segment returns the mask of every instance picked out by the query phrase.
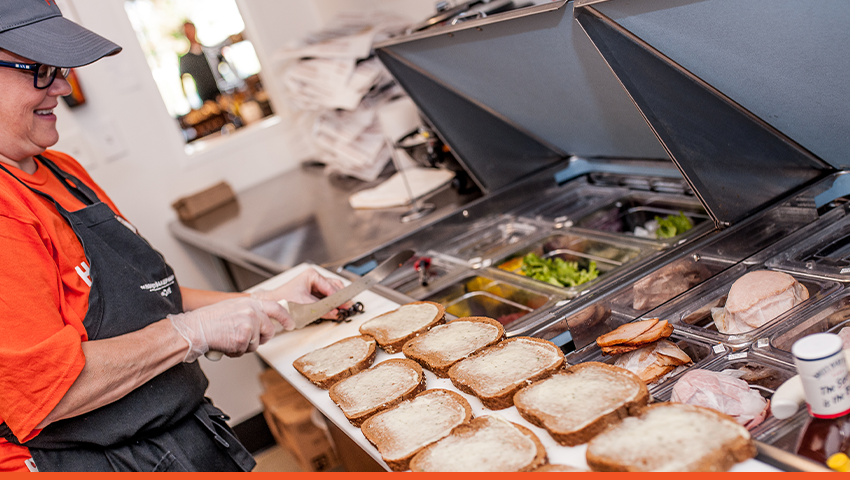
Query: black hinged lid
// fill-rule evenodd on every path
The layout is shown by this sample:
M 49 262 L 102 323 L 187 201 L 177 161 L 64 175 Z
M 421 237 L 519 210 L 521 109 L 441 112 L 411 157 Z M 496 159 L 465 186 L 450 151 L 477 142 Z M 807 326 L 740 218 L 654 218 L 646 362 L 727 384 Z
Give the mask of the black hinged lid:
M 650 159 L 667 158 L 665 151 L 595 49 L 572 17 L 572 3 L 558 1 L 403 37 L 376 46 L 376 54 L 401 84 L 484 191 L 493 191 L 568 156 Z
M 574 16 L 622 84 L 672 158 L 718 224 L 730 224 L 827 174 L 835 168 L 847 168 L 850 151 L 850 85 L 849 36 L 850 2 L 835 1 L 757 0 L 743 3 L 729 0 L 665 0 L 619 1 L 578 0 Z

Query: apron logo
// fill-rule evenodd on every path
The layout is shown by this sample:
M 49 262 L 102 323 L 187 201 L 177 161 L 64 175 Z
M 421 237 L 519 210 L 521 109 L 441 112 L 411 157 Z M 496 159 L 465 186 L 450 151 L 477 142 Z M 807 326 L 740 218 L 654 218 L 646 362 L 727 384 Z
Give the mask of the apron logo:
M 175 279 L 174 275 L 170 275 L 164 279 L 156 282 L 145 284 L 140 286 L 141 289 L 159 293 L 161 296 L 166 297 L 172 294 L 172 290 L 171 286 L 175 283 Z
M 90 268 L 86 262 L 82 262 L 80 266 L 76 266 L 75 269 L 78 274 L 89 287 L 93 286 L 92 285 L 91 277 L 90 272 Z

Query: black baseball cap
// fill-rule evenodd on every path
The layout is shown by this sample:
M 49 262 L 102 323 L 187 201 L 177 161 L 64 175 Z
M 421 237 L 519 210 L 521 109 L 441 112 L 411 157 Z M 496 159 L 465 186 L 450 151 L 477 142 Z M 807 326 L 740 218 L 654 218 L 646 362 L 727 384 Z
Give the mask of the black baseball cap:
M 105 56 L 117 54 L 122 48 L 116 44 L 63 17 L 61 12 L 54 0 L 0 0 L 0 48 L 39 63 L 60 67 L 78 67 L 92 63 Z

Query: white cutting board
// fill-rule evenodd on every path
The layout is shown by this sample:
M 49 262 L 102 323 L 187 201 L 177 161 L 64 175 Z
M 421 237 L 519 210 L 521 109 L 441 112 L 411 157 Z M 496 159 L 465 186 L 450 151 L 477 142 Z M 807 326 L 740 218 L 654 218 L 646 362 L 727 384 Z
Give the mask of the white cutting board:
M 292 365 L 295 360 L 305 354 L 347 337 L 359 335 L 359 326 L 369 319 L 397 308 L 398 304 L 370 291 L 366 291 L 355 297 L 353 301 L 361 301 L 365 307 L 365 313 L 353 317 L 351 322 L 338 324 L 327 322 L 280 334 L 258 349 L 257 353 L 279 373 L 329 419 L 333 422 L 383 467 L 389 470 L 376 448 L 365 438 L 360 429 L 350 424 L 340 409 L 333 403 L 326 390 L 318 388 L 297 372 Z M 425 369 L 427 389 L 440 388 L 450 390 L 462 395 L 470 404 L 475 417 L 494 414 L 526 427 L 535 433 L 546 449 L 549 463 L 567 465 L 587 470 L 585 458 L 586 445 L 567 447 L 558 445 L 546 431 L 531 424 L 522 418 L 515 407 L 496 411 L 489 410 L 475 397 L 464 393 L 455 388 L 449 379 L 441 379 Z M 282 285 L 306 269 L 312 267 L 319 271 L 323 276 L 337 278 L 348 284 L 348 280 L 314 265 L 301 264 L 254 287 L 270 290 Z M 736 465 L 732 470 L 736 472 L 764 471 L 780 471 L 762 462 L 752 459 Z M 405 358 L 402 353 L 389 355 L 378 347 L 375 364 L 390 358 Z

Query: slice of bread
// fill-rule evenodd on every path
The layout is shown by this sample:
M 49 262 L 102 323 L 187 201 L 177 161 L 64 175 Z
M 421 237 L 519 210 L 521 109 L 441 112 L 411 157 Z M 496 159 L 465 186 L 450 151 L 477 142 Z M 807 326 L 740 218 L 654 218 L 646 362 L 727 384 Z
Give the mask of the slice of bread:
M 625 418 L 622 422 L 597 436 L 589 442 L 586 455 L 588 465 L 595 471 L 726 471 L 734 465 L 755 456 L 756 451 L 748 431 L 726 415 L 699 406 L 671 403 L 661 403 L 644 408 L 638 417 Z
M 408 470 L 409 464 L 414 455 L 429 445 L 449 435 L 455 427 L 470 421 L 472 417 L 472 410 L 469 404 L 462 396 L 449 390 L 433 389 L 421 393 L 414 398 L 403 402 L 382 412 L 375 414 L 364 422 L 361 428 L 364 435 L 378 450 L 386 463 L 394 471 Z
M 421 301 L 402 305 L 397 309 L 378 316 L 364 323 L 359 329 L 360 333 L 374 337 L 383 350 L 391 354 L 398 352 L 407 341 L 422 333 L 426 332 L 434 326 L 445 322 L 445 308 L 441 305 L 433 302 Z
M 336 383 L 329 390 L 329 396 L 341 409 L 352 425 L 359 427 L 366 419 L 375 414 L 416 395 L 425 390 L 425 378 L 421 366 L 412 360 L 404 359 L 389 359 L 378 364 L 353 376 Z
M 298 358 L 293 364 L 294 368 L 305 377 L 320 388 L 327 389 L 335 383 L 370 367 L 374 361 L 376 354 L 376 341 L 371 336 L 362 335 L 345 338 L 330 345 L 313 351 Z
M 621 368 L 598 362 L 587 362 L 570 368 L 520 390 L 514 397 L 514 403 L 522 417 L 537 426 L 545 429 L 560 445 L 573 446 L 585 443 L 610 426 L 635 413 L 649 402 L 649 393 L 643 381 L 633 373 Z
M 546 451 L 539 439 L 529 429 L 505 420 L 497 416 L 485 416 L 474 419 L 468 423 L 455 428 L 451 435 L 427 447 L 417 454 L 410 463 L 411 470 L 417 472 L 516 472 L 531 471 L 547 462 Z
M 402 349 L 404 355 L 413 360 L 442 378 L 446 378 L 450 367 L 462 359 L 504 339 L 505 334 L 503 325 L 494 319 L 486 317 L 463 317 L 446 324 L 436 326 L 427 332 L 416 337 L 405 343 Z
M 453 365 L 449 370 L 449 377 L 457 388 L 464 392 L 477 396 L 486 407 L 492 410 L 507 408 L 513 405 L 513 396 L 518 390 L 534 381 L 547 377 L 564 366 L 564 355 L 558 347 L 549 341 L 530 337 L 515 337 L 501 342 Z
M 555 464 L 546 464 L 532 471 L 535 472 L 586 472 L 586 470 L 565 465 Z

